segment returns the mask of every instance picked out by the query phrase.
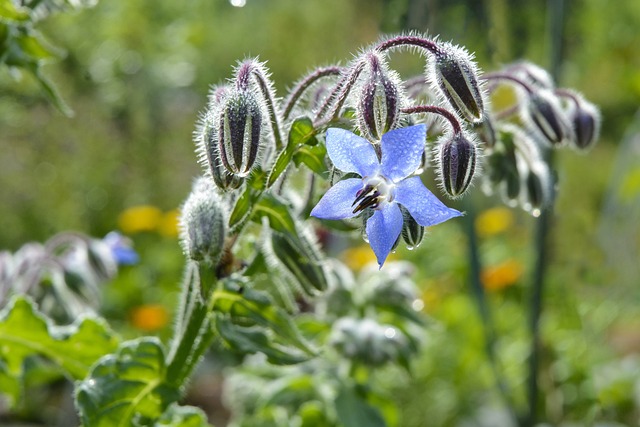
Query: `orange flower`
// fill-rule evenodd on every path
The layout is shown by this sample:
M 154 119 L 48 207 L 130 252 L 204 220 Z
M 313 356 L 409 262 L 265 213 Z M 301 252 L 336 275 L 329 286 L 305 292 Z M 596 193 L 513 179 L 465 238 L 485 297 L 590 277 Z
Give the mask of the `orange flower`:
M 166 309 L 162 306 L 157 304 L 149 304 L 147 305 L 143 305 L 136 307 L 131 311 L 130 316 L 131 324 L 136 328 L 148 332 L 156 331 L 166 326 L 169 320 L 169 316 Z
M 513 285 L 519 281 L 523 273 L 524 268 L 521 263 L 513 259 L 509 259 L 509 260 L 491 267 L 486 267 L 481 274 L 481 280 L 484 287 L 487 291 L 498 291 Z

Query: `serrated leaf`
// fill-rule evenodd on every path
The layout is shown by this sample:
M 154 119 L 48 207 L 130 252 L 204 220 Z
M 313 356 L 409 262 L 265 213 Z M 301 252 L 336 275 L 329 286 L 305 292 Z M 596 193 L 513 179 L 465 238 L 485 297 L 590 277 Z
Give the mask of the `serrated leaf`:
M 206 414 L 201 409 L 190 406 L 180 406 L 176 404 L 172 404 L 163 414 L 161 418 L 155 423 L 155 427 L 211 427 L 207 420 Z
M 86 376 L 91 366 L 102 356 L 115 350 L 118 344 L 118 338 L 101 320 L 94 318 L 85 318 L 69 326 L 55 326 L 43 315 L 36 311 L 35 305 L 28 299 L 19 296 L 14 298 L 0 314 L 0 357 L 4 362 L 0 367 L 4 366 L 8 375 L 20 377 L 25 359 L 32 356 L 42 356 L 59 366 L 72 377 L 78 379 Z
M 290 316 L 274 304 L 266 293 L 246 288 L 242 294 L 225 290 L 218 290 L 214 291 L 212 311 L 224 314 L 234 323 L 245 326 L 256 324 L 270 329 L 275 333 L 284 345 L 290 345 L 301 350 L 308 355 L 313 355 L 314 351 L 302 336 Z
M 157 338 L 146 337 L 141 339 L 125 342 L 119 347 L 116 353 L 104 357 L 94 367 L 88 377 L 76 385 L 76 404 L 84 425 L 94 427 L 125 427 L 137 425 L 147 425 L 159 418 L 170 404 L 178 400 L 180 391 L 167 385 L 164 380 L 166 371 L 164 349 Z
M 269 224 L 272 229 L 284 233 L 296 235 L 297 233 L 294 220 L 289 211 L 289 209 L 285 203 L 273 194 L 267 192 L 254 206 L 254 219 L 260 224 L 260 218 L 265 217 L 269 218 Z
M 296 166 L 304 164 L 314 172 L 325 178 L 328 176 L 328 170 L 325 163 L 326 147 L 321 144 L 313 146 L 302 146 L 297 149 L 293 156 L 293 160 Z
M 0 0 L 0 20 L 5 20 L 23 22 L 29 20 L 29 14 L 26 10 L 22 10 L 16 7 L 16 6 L 12 0 Z

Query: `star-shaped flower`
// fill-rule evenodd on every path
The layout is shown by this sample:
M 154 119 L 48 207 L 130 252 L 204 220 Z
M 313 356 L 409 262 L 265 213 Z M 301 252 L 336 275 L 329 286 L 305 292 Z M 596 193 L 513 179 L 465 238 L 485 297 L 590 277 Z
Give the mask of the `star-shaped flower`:
M 461 215 L 459 211 L 447 207 L 426 188 L 418 176 L 411 176 L 420 166 L 426 138 L 426 125 L 417 125 L 390 131 L 382 136 L 381 145 L 381 159 L 379 160 L 373 145 L 363 138 L 343 129 L 329 128 L 326 135 L 326 144 L 327 152 L 336 168 L 346 173 L 358 173 L 362 178 L 349 178 L 338 182 L 328 190 L 311 212 L 312 216 L 323 219 L 338 220 L 354 217 L 366 208 L 371 208 L 375 211 L 366 224 L 366 234 L 381 268 L 402 230 L 403 218 L 399 204 L 405 207 L 416 221 L 423 226 L 431 226 Z

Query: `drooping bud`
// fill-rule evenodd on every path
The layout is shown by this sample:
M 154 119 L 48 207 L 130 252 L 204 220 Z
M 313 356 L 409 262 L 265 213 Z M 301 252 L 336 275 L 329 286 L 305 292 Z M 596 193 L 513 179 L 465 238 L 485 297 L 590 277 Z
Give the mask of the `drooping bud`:
M 525 61 L 517 62 L 508 67 L 507 70 L 524 79 L 528 83 L 540 88 L 549 89 L 553 89 L 555 85 L 551 76 L 545 69 L 533 63 Z
M 437 86 L 457 113 L 471 123 L 481 123 L 484 118 L 484 105 L 481 87 L 478 80 L 478 71 L 471 54 L 462 48 L 448 43 L 441 43 L 431 64 L 430 78 L 433 85 Z
M 261 140 L 262 124 L 262 113 L 259 102 L 250 90 L 233 90 L 223 101 L 218 122 L 218 149 L 222 164 L 229 173 L 243 177 L 248 175 L 257 158 Z
M 601 117 L 599 110 L 595 105 L 585 100 L 581 97 L 577 97 L 577 101 L 575 105 L 571 110 L 569 114 L 570 119 L 574 133 L 574 137 L 572 141 L 578 149 L 585 150 L 594 145 L 598 138 L 600 129 Z
M 224 203 L 213 184 L 208 178 L 202 177 L 194 182 L 192 191 L 182 207 L 180 221 L 181 244 L 187 257 L 195 261 L 204 262 L 214 266 L 222 254 L 227 228 L 227 213 Z
M 375 141 L 379 141 L 383 134 L 395 127 L 399 118 L 400 104 L 400 93 L 401 87 L 398 77 L 388 69 L 383 59 L 377 54 L 369 52 L 366 56 L 368 66 L 365 81 L 362 86 L 360 97 L 356 106 L 356 113 L 360 130 L 365 136 Z
M 563 141 L 568 140 L 572 137 L 572 130 L 567 118 L 560 107 L 557 98 L 550 92 L 546 90 L 540 90 L 530 95 L 524 112 L 525 119 L 529 122 L 531 127 L 535 129 L 544 139 L 553 145 L 561 144 Z
M 422 241 L 424 237 L 425 231 L 425 227 L 421 226 L 410 214 L 408 210 L 402 206 L 400 206 L 401 211 L 403 216 L 403 226 L 401 234 L 402 238 L 406 244 L 408 249 L 412 250 L 418 247 Z
M 522 195 L 522 205 L 524 209 L 528 211 L 534 216 L 539 216 L 542 209 L 550 203 L 551 199 L 551 182 L 548 167 L 542 162 L 535 162 L 525 171 L 524 182 L 524 191 Z
M 476 145 L 461 132 L 459 132 L 450 137 L 440 144 L 440 177 L 443 188 L 450 197 L 455 198 L 460 197 L 468 188 L 475 174 L 477 153 Z

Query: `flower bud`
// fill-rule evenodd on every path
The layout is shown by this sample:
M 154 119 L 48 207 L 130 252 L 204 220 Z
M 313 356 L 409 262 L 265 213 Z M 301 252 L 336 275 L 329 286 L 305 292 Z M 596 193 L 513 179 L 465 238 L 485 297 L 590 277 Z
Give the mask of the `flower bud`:
M 369 318 L 359 319 L 344 317 L 334 323 L 330 337 L 330 343 L 343 355 L 347 358 L 358 361 L 371 366 L 378 366 L 391 361 L 405 360 L 412 351 L 409 341 L 402 331 L 390 325 L 381 324 Z
M 529 211 L 534 216 L 539 216 L 542 209 L 548 205 L 551 199 L 551 183 L 548 168 L 543 162 L 534 162 L 525 173 L 524 182 L 524 191 L 522 195 L 522 204 L 525 210 Z
M 525 61 L 521 61 L 511 65 L 507 70 L 512 72 L 517 75 L 522 77 L 526 82 L 540 88 L 549 89 L 553 89 L 555 85 L 551 76 L 545 69 L 533 63 Z
M 180 225 L 181 243 L 187 257 L 195 261 L 202 261 L 212 265 L 218 261 L 222 253 L 227 230 L 227 214 L 224 202 L 208 178 L 202 177 L 195 181 L 191 192 L 184 204 L 181 211 Z
M 475 174 L 477 150 L 475 144 L 460 132 L 455 134 L 450 138 L 440 145 L 440 178 L 444 189 L 450 197 L 456 198 L 462 195 L 468 188 Z
M 407 209 L 402 206 L 400 206 L 401 211 L 403 216 L 403 226 L 401 234 L 402 238 L 405 242 L 409 250 L 412 250 L 418 247 L 422 241 L 424 237 L 425 231 L 425 227 L 421 226 L 410 214 Z
M 541 90 L 531 95 L 530 94 L 525 113 L 525 118 L 535 130 L 537 130 L 545 140 L 554 145 L 559 144 L 568 139 L 572 136 L 571 126 L 568 121 L 566 116 L 561 110 L 557 100 L 550 91 Z
M 222 164 L 229 173 L 244 177 L 249 173 L 256 160 L 260 146 L 262 126 L 262 112 L 257 99 L 249 90 L 237 90 L 230 93 L 223 102 L 219 118 L 218 139 L 218 149 Z
M 360 129 L 364 135 L 375 141 L 379 141 L 383 134 L 395 127 L 399 118 L 400 102 L 399 96 L 400 88 L 397 76 L 393 74 L 387 69 L 386 65 L 378 55 L 369 52 L 367 56 L 369 66 L 365 81 L 361 89 L 360 98 L 356 106 L 356 112 Z
M 223 190 L 231 190 L 239 188 L 245 179 L 238 175 L 229 173 L 229 172 L 224 166 L 219 152 L 218 139 L 215 129 L 212 126 L 206 129 L 204 137 L 206 141 L 206 147 L 207 161 L 210 173 L 216 186 Z
M 439 44 L 440 49 L 435 53 L 435 57 L 432 62 L 431 82 L 439 87 L 442 93 L 457 113 L 471 123 L 481 123 L 484 118 L 484 106 L 481 88 L 477 76 L 477 68 L 471 55 L 463 48 L 447 43 Z
M 601 118 L 600 113 L 597 107 L 591 103 L 579 97 L 579 100 L 574 108 L 570 111 L 570 119 L 574 133 L 574 139 L 572 140 L 576 147 L 583 150 L 590 148 L 597 141 L 599 134 Z

